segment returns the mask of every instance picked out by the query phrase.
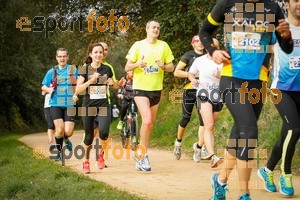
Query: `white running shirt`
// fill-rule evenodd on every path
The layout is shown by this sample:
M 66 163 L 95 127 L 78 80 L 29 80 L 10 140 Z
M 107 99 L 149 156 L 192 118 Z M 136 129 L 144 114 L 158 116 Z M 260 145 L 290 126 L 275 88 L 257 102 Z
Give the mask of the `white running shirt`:
M 195 60 L 190 68 L 189 72 L 193 74 L 195 74 L 199 73 L 199 84 L 197 88 L 197 96 L 203 96 L 207 97 L 212 101 L 214 100 L 212 99 L 216 99 L 220 98 L 214 95 L 218 95 L 221 93 L 217 94 L 215 91 L 212 95 L 214 96 L 211 96 L 211 92 L 214 90 L 219 90 L 219 85 L 220 79 L 218 78 L 214 75 L 217 70 L 221 72 L 223 64 L 216 64 L 212 59 L 208 58 L 207 54 L 204 55 L 199 57 L 195 59 Z

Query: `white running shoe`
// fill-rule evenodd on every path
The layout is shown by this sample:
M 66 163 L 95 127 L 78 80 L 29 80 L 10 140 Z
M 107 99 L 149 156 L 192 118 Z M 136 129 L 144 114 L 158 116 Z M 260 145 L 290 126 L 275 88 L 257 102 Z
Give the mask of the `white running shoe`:
M 202 147 L 201 152 L 201 159 L 204 160 L 209 160 L 210 158 L 210 157 L 205 147 Z
M 151 168 L 149 160 L 147 153 L 143 158 L 144 159 L 138 160 L 136 162 L 136 170 L 141 171 L 151 171 Z
M 174 144 L 174 148 L 173 155 L 174 153 L 174 158 L 178 160 L 181 158 L 181 142 L 179 142 L 176 140 Z
M 193 148 L 194 152 L 193 159 L 195 162 L 200 162 L 201 160 L 201 149 L 197 148 L 197 143 L 198 142 L 194 143 Z
M 223 163 L 224 159 L 216 156 L 217 155 L 212 155 L 211 158 L 211 168 L 215 168 L 219 165 Z

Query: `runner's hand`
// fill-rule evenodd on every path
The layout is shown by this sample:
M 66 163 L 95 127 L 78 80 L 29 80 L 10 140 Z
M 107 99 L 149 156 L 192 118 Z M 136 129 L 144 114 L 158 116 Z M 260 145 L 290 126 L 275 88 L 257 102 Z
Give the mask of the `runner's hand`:
M 54 91 L 54 88 L 52 87 L 48 87 L 48 88 L 47 92 L 51 95 Z
M 96 83 L 97 79 L 100 75 L 99 73 L 95 72 L 94 73 L 91 78 L 91 81 L 94 83 Z
M 281 37 L 286 38 L 291 38 L 290 26 L 288 22 L 283 19 L 281 19 L 277 22 L 279 22 L 278 26 L 276 27 L 276 31 L 278 31 L 281 35 Z
M 156 60 L 155 62 L 157 63 L 158 67 L 160 67 L 163 71 L 165 69 L 164 64 L 162 60 Z
M 230 62 L 230 56 L 226 51 L 222 50 L 215 50 L 213 53 L 212 57 L 215 63 L 219 64 L 223 63 Z
M 113 86 L 114 84 L 114 82 L 112 78 L 108 78 L 107 80 L 107 84 L 110 86 Z
M 123 76 L 117 83 L 118 86 L 123 87 L 125 85 L 126 81 L 126 80 Z
M 74 102 L 75 104 L 78 100 L 78 96 L 74 94 L 72 98 L 72 99 Z
M 147 64 L 144 60 L 144 56 L 142 56 L 141 60 L 138 61 L 137 64 L 138 67 L 143 68 L 147 67 Z
M 197 79 L 192 79 L 191 84 L 193 85 L 191 86 L 198 87 L 199 83 Z
M 123 99 L 125 97 L 121 94 L 119 94 L 116 96 L 120 99 Z

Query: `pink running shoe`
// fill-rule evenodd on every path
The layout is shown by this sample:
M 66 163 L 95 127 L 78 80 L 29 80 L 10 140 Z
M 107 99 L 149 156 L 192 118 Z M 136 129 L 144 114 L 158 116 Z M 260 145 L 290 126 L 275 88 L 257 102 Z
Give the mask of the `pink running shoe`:
M 105 153 L 101 152 L 98 157 L 96 165 L 99 169 L 102 169 L 106 167 L 105 164 L 104 158 L 104 154 Z
M 87 174 L 91 173 L 90 172 L 90 162 L 88 161 L 84 161 L 82 167 L 82 173 Z

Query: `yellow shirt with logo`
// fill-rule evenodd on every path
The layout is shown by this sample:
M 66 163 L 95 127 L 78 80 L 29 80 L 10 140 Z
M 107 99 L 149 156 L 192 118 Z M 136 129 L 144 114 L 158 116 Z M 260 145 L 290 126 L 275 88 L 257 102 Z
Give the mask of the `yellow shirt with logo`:
M 133 80 L 133 89 L 143 90 L 148 91 L 159 91 L 163 89 L 164 70 L 159 67 L 155 61 L 162 60 L 164 64 L 168 64 L 174 60 L 174 57 L 171 50 L 169 46 L 166 42 L 159 40 L 154 44 L 148 43 L 146 39 L 139 41 L 135 42 L 130 49 L 126 57 L 126 58 L 134 63 L 142 59 L 147 63 L 147 68 L 138 68 L 140 67 L 134 69 Z

